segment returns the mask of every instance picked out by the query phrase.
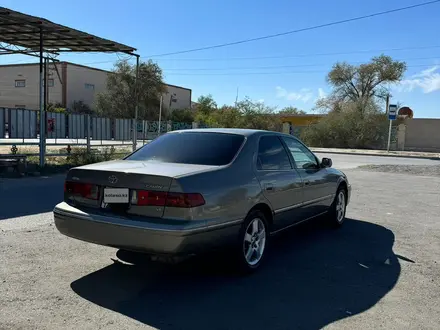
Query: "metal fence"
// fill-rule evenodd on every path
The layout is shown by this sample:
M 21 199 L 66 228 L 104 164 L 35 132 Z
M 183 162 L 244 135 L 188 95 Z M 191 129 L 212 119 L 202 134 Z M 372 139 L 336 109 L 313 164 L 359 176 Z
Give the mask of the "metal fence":
M 8 133 L 11 138 L 37 138 L 36 126 L 37 116 L 37 112 L 21 109 L 2 109 L 0 112 L 1 122 L 3 122 L 3 126 L 0 130 L 4 132 L 7 128 Z
M 132 142 L 133 136 L 133 119 L 114 119 L 97 117 L 89 115 L 77 114 L 70 114 L 47 112 L 45 120 L 46 124 L 46 145 L 87 145 L 87 141 L 91 141 L 91 145 L 106 145 L 111 146 L 122 145 L 126 145 Z M 0 145 L 37 145 L 38 143 L 40 129 L 39 112 L 34 110 L 0 108 Z M 162 121 L 159 129 L 159 122 L 155 121 L 143 121 L 141 120 L 137 122 L 137 139 L 145 141 L 150 140 L 168 131 L 193 128 L 193 123 L 183 123 Z
M 104 118 L 92 117 L 91 120 L 91 136 L 93 140 L 111 140 L 111 120 L 108 118 Z
M 70 114 L 67 121 L 68 125 L 69 138 L 74 139 L 85 139 L 87 134 L 85 130 L 86 124 L 86 116 L 82 115 L 74 114 Z

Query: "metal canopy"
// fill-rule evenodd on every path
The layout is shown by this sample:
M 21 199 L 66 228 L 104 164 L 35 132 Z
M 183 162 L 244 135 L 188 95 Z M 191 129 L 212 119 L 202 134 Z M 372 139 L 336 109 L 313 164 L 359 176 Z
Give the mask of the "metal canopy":
M 46 119 L 46 93 L 43 88 L 46 84 L 48 59 L 54 59 L 49 56 L 44 57 L 44 53 L 48 54 L 57 55 L 64 52 L 102 52 L 125 53 L 136 57 L 136 93 L 135 116 L 133 123 L 133 152 L 136 148 L 137 144 L 137 136 L 138 92 L 139 55 L 135 54 L 136 49 L 132 47 L 102 38 L 52 22 L 46 19 L 24 14 L 0 6 L 0 55 L 11 54 L 23 54 L 40 57 L 39 74 L 40 122 L 40 167 L 44 167 L 45 163 Z M 90 134 L 87 132 L 87 139 L 90 140 Z
M 119 52 L 134 55 L 135 48 L 99 37 L 55 23 L 45 19 L 21 13 L 0 6 L 0 42 L 6 43 L 23 48 L 20 50 L 14 50 L 6 49 L 11 53 L 28 53 L 40 51 L 40 33 L 42 34 L 43 44 L 43 51 L 47 53 L 76 52 Z

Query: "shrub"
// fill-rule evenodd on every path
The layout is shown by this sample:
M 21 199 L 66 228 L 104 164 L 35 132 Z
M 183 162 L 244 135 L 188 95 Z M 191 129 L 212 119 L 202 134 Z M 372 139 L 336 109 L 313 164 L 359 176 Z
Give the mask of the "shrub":
M 115 149 L 113 146 L 110 148 L 106 148 L 102 150 L 96 150 L 88 153 L 86 148 L 76 147 L 72 148 L 71 153 L 67 158 L 67 163 L 68 163 L 74 166 L 78 166 L 117 159 L 118 158 L 115 154 Z
M 313 124 L 302 130 L 301 135 L 301 139 L 307 144 L 314 147 L 337 148 L 377 149 L 378 148 L 384 148 L 386 143 L 388 131 L 388 122 L 385 114 L 375 111 L 360 113 L 356 111 L 332 111 L 317 123 Z

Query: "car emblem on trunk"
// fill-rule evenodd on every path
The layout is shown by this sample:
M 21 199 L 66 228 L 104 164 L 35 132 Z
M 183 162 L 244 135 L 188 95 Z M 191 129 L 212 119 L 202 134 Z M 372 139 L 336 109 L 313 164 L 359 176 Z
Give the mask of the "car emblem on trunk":
M 114 184 L 118 182 L 118 178 L 114 175 L 110 175 L 108 179 L 109 183 Z
M 148 189 L 163 189 L 164 187 L 160 185 L 148 184 L 147 184 L 144 186 Z

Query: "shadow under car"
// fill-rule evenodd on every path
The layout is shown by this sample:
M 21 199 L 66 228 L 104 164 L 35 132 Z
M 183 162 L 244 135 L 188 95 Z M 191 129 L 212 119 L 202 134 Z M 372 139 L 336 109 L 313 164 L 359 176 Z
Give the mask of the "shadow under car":
M 234 274 L 226 255 L 214 254 L 191 259 L 176 265 L 149 264 L 129 265 L 117 262 L 77 280 L 71 283 L 71 288 L 80 296 L 98 305 L 122 314 L 156 328 L 167 329 L 319 329 L 338 320 L 361 313 L 372 307 L 394 287 L 400 275 L 400 263 L 393 252 L 394 234 L 389 229 L 372 223 L 348 218 L 343 227 L 337 230 L 330 229 L 320 221 L 312 221 L 275 237 L 267 253 L 265 263 L 261 269 L 251 276 L 239 277 Z

